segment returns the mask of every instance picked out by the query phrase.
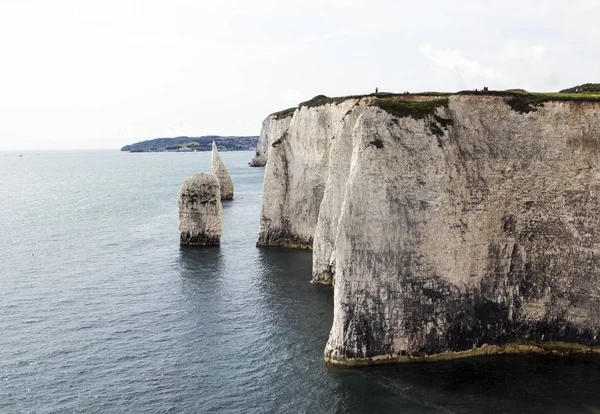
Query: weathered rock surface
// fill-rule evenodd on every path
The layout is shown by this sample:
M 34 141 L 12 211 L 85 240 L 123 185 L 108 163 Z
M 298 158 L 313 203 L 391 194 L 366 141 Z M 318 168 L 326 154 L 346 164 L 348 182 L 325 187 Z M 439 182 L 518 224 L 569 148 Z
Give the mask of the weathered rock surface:
M 220 182 L 216 175 L 207 173 L 198 173 L 191 177 L 185 178 L 180 189 L 178 201 L 179 213 L 180 244 L 184 245 L 219 246 L 222 228 L 222 207 L 220 199 Z
M 313 260 L 312 279 L 314 283 L 332 284 L 335 270 L 335 263 L 334 248 L 342 204 L 344 200 L 346 183 L 349 173 L 353 149 L 353 131 L 357 121 L 367 107 L 368 100 L 363 99 L 362 101 L 352 100 L 353 104 L 351 108 L 344 113 L 344 118 L 338 124 L 338 128 L 330 144 L 326 183 L 323 198 L 320 204 L 313 245 Z
M 261 224 L 257 245 L 281 246 L 311 248 L 320 208 L 329 174 L 329 150 L 344 124 L 344 120 L 358 103 L 359 99 L 351 99 L 337 105 L 329 104 L 322 107 L 302 107 L 296 111 L 290 121 L 287 129 L 277 129 L 276 139 L 271 142 L 268 155 L 269 159 L 265 171 Z
M 250 166 L 255 167 L 262 167 L 266 165 L 268 158 L 269 149 L 274 142 L 280 139 L 287 130 L 289 126 L 292 116 L 278 116 L 274 114 L 268 116 L 263 122 L 257 145 L 255 157 L 251 161 Z
M 259 244 L 311 246 L 314 236 L 313 281 L 334 283 L 334 322 L 324 355 L 328 361 L 341 364 L 371 364 L 445 355 L 450 357 L 489 352 L 508 352 L 548 348 L 548 344 L 558 342 L 577 344 L 564 349 L 589 351 L 600 345 L 600 216 L 600 102 L 552 101 L 523 110 L 504 95 L 452 95 L 432 113 L 413 115 L 375 107 L 373 98 L 351 99 L 315 107 L 303 107 L 294 114 L 285 138 L 271 147 L 265 175 L 264 199 Z M 417 97 L 422 100 L 440 97 Z
M 232 181 L 224 164 L 220 156 L 215 142 L 213 142 L 212 145 L 211 173 L 216 175 L 220 182 L 220 200 L 229 200 L 233 199 L 233 185 Z

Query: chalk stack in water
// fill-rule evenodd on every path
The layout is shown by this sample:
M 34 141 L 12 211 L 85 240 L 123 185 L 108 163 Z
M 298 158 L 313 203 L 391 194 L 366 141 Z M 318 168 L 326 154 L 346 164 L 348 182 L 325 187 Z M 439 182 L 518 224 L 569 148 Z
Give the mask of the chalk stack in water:
M 233 199 L 233 185 L 232 181 L 224 164 L 221 158 L 218 153 L 217 147 L 215 142 L 213 140 L 212 148 L 211 173 L 215 174 L 220 181 L 220 200 L 229 200 Z
M 185 178 L 180 189 L 178 202 L 179 210 L 179 220 L 180 242 L 183 245 L 210 246 L 219 246 L 222 229 L 222 207 L 220 193 L 220 181 L 214 173 L 198 173 L 191 177 Z

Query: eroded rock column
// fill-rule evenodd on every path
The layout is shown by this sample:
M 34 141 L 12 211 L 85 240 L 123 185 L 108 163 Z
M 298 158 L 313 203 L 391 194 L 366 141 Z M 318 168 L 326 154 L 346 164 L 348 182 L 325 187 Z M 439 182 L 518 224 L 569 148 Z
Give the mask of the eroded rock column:
M 198 173 L 191 177 L 185 178 L 180 189 L 178 201 L 179 211 L 179 220 L 180 242 L 183 245 L 210 246 L 219 246 L 222 229 L 222 209 L 220 191 L 220 181 L 215 174 L 205 173 Z
M 212 147 L 212 154 L 211 169 L 211 173 L 217 176 L 220 182 L 220 200 L 229 200 L 233 199 L 233 185 L 232 181 L 224 164 L 220 156 L 219 156 L 217 147 L 215 142 L 213 140 Z

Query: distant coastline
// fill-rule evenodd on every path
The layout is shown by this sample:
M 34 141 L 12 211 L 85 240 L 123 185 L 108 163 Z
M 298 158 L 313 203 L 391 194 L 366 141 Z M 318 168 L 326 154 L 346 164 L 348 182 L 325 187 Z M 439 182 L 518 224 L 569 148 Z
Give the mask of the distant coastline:
M 217 145 L 220 151 L 232 151 L 255 150 L 258 140 L 258 136 L 207 136 L 195 137 L 182 136 L 171 138 L 160 138 L 143 141 L 122 147 L 120 151 L 137 152 L 187 152 L 210 151 L 213 140 Z

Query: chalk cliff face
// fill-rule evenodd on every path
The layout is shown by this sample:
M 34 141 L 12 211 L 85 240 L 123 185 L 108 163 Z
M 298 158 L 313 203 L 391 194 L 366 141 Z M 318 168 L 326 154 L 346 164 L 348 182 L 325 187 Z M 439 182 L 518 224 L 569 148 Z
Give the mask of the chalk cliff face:
M 319 212 L 316 225 L 313 246 L 313 262 L 312 279 L 314 283 L 332 284 L 335 270 L 335 261 L 334 248 L 342 204 L 344 200 L 346 183 L 349 173 L 353 149 L 353 131 L 357 121 L 367 107 L 368 99 L 358 100 L 354 99 L 349 101 L 353 106 L 344 113 L 343 119 L 339 123 L 334 138 L 330 141 L 329 156 L 324 171 L 327 177 L 325 184 L 325 191 L 319 207 Z
M 253 158 L 250 163 L 250 167 L 261 167 L 265 166 L 267 161 L 268 145 L 268 129 L 272 121 L 272 117 L 271 115 L 265 119 L 262 124 L 261 130 L 257 144 L 255 156 Z
M 220 182 L 215 174 L 199 173 L 191 177 L 185 178 L 180 189 L 178 201 L 180 241 L 181 245 L 216 246 L 220 245 L 220 241 L 222 225 L 222 207 L 220 199 Z
M 215 142 L 213 140 L 212 147 L 211 173 L 216 175 L 220 181 L 220 196 L 221 200 L 229 200 L 233 199 L 233 184 L 227 169 L 224 164 L 220 156 Z
M 255 157 L 251 161 L 250 166 L 255 167 L 262 167 L 266 165 L 268 158 L 269 149 L 274 142 L 280 139 L 287 130 L 291 121 L 293 113 L 288 112 L 284 115 L 280 115 L 274 114 L 270 115 L 263 121 L 259 139 L 257 145 Z
M 579 350 L 600 345 L 600 196 L 600 103 L 559 100 L 521 104 L 509 95 L 467 95 L 405 97 L 399 106 L 392 99 L 385 103 L 371 97 L 350 99 L 313 107 L 302 107 L 292 118 L 286 138 L 271 148 L 265 176 L 265 192 L 259 244 L 313 245 L 313 281 L 334 283 L 334 322 L 324 355 L 329 362 L 343 364 L 367 364 L 400 361 L 429 356 L 454 356 L 480 352 L 501 352 L 548 345 L 557 341 L 579 344 Z M 429 108 L 414 105 L 410 100 L 433 101 Z
M 317 107 L 302 107 L 295 112 L 286 129 L 274 128 L 273 140 L 269 149 L 263 192 L 263 203 L 261 215 L 261 225 L 257 245 L 264 245 L 311 248 L 320 208 L 329 174 L 329 150 L 331 145 L 337 138 L 346 118 L 358 102 L 358 99 L 350 99 L 335 105 L 331 104 Z

